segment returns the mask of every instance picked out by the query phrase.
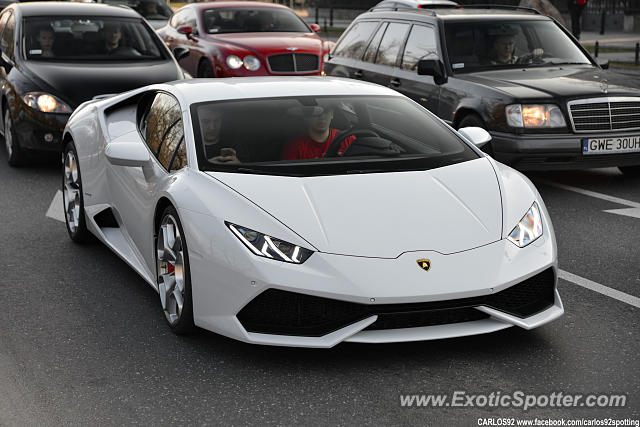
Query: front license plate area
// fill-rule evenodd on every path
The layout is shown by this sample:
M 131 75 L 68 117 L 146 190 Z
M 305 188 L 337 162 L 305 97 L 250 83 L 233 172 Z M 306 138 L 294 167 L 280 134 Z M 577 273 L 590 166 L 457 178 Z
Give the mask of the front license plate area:
M 638 136 L 617 137 L 607 138 L 586 138 L 582 139 L 582 151 L 584 155 L 610 154 L 617 153 L 629 153 L 640 152 L 640 135 Z

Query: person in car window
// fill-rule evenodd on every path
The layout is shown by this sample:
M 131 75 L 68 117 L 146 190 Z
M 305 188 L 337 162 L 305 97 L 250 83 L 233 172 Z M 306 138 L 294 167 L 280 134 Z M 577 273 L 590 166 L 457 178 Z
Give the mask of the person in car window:
M 104 45 L 102 51 L 108 54 L 121 55 L 140 56 L 140 53 L 133 47 L 121 45 L 122 35 L 122 29 L 120 24 L 116 22 L 106 22 L 103 29 L 104 37 Z
M 53 47 L 55 40 L 55 35 L 53 30 L 49 25 L 44 25 L 37 28 L 36 31 L 37 36 L 36 39 L 42 51 L 40 55 L 42 57 L 54 57 Z
M 514 64 L 518 62 L 518 57 L 514 54 L 515 48 L 515 34 L 510 34 L 506 33 L 501 35 L 497 35 L 494 39 L 493 45 L 489 53 L 490 60 L 493 65 Z
M 152 0 L 142 0 L 140 3 L 139 13 L 146 19 L 164 19 L 167 18 L 159 12 L 157 8 L 158 6 L 156 2 Z
M 297 136 L 290 140 L 284 147 L 281 156 L 281 160 L 290 160 L 322 158 L 338 133 L 339 129 L 334 129 L 330 126 L 333 119 L 334 112 L 331 107 L 321 107 L 311 107 L 308 115 L 305 119 L 306 129 L 306 133 Z M 339 144 L 338 155 L 343 155 L 346 150 L 357 137 L 351 135 Z
M 205 152 L 205 156 L 209 162 L 216 163 L 238 164 L 241 163 L 237 156 L 236 149 L 228 146 L 229 144 L 224 145 L 221 141 L 223 118 L 221 113 L 213 106 L 202 106 L 198 111 L 198 116 L 201 134 Z

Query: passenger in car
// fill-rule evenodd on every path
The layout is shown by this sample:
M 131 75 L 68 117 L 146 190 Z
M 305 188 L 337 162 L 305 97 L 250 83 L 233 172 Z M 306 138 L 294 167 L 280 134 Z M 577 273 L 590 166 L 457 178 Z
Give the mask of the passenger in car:
M 42 52 L 40 56 L 43 57 L 54 57 L 53 47 L 55 42 L 55 34 L 53 30 L 50 26 L 46 25 L 41 25 L 36 30 L 36 39 Z
M 222 131 L 223 117 L 220 111 L 214 106 L 202 106 L 198 111 L 198 117 L 205 155 L 206 159 L 210 162 L 215 163 L 237 164 L 241 163 L 237 156 L 236 147 L 230 147 L 228 143 L 222 143 Z
M 303 114 L 306 113 L 304 117 L 306 128 L 306 133 L 296 136 L 285 144 L 281 156 L 281 160 L 290 160 L 322 158 L 338 133 L 338 129 L 331 128 L 334 112 L 333 108 L 316 106 L 314 107 L 304 107 Z M 355 136 L 350 136 L 340 143 L 340 147 L 338 150 L 338 155 L 343 155 L 346 150 L 356 138 Z

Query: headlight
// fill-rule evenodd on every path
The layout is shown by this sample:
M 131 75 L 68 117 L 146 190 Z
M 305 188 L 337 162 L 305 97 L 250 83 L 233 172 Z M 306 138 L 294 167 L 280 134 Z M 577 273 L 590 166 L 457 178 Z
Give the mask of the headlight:
M 261 64 L 260 63 L 259 59 L 254 56 L 250 55 L 244 57 L 243 61 L 246 69 L 251 71 L 255 71 L 259 69 Z
M 72 109 L 66 104 L 56 97 L 47 93 L 37 92 L 29 92 L 23 98 L 24 103 L 31 108 L 47 113 L 71 113 Z
M 534 241 L 543 234 L 543 228 L 542 221 L 538 205 L 535 201 L 525 215 L 511 232 L 508 237 L 509 240 L 521 248 L 526 246 Z
M 233 55 L 231 55 L 226 58 L 226 62 L 229 67 L 233 69 L 237 69 L 241 67 L 243 65 L 243 61 L 237 56 Z
M 313 251 L 301 247 L 244 227 L 230 223 L 226 223 L 229 228 L 255 255 L 289 263 L 301 264 L 307 260 L 311 255 Z
M 513 104 L 506 107 L 505 111 L 507 122 L 511 127 L 526 128 L 554 128 L 567 127 L 562 112 L 558 106 L 550 104 L 548 105 L 529 105 Z

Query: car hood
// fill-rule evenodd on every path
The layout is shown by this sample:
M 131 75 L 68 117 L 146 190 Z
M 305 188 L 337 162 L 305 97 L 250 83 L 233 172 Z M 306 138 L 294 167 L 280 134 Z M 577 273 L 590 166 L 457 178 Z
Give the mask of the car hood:
M 64 63 L 32 61 L 26 63 L 24 69 L 31 79 L 46 92 L 51 92 L 66 102 L 73 108 L 86 101 L 98 95 L 120 93 L 143 86 L 175 80 L 181 77 L 178 69 L 173 61 L 169 60 L 150 61 L 131 63 L 122 62 L 114 63 Z
M 245 197 L 290 228 L 320 251 L 334 254 L 386 258 L 395 258 L 407 251 L 431 250 L 446 254 L 462 251 L 488 244 L 501 239 L 502 207 L 498 182 L 493 168 L 486 158 L 471 161 L 427 171 L 418 171 L 353 175 L 307 177 L 303 178 L 212 172 L 208 173 Z M 248 227 L 252 224 L 239 224 Z
M 603 70 L 593 67 L 571 66 L 567 67 L 537 68 L 510 70 L 489 71 L 460 75 L 459 79 L 495 88 L 516 98 L 548 98 L 563 97 L 572 98 L 609 95 L 640 96 L 640 84 L 637 78 L 609 70 Z
M 211 35 L 205 36 L 213 40 L 220 41 L 257 53 L 265 55 L 270 55 L 276 53 L 284 53 L 291 52 L 286 48 L 297 48 L 297 51 L 304 52 L 312 52 L 321 54 L 323 45 L 323 40 L 318 37 L 315 33 L 290 33 L 292 32 L 278 33 L 261 32 L 259 33 L 235 33 Z

